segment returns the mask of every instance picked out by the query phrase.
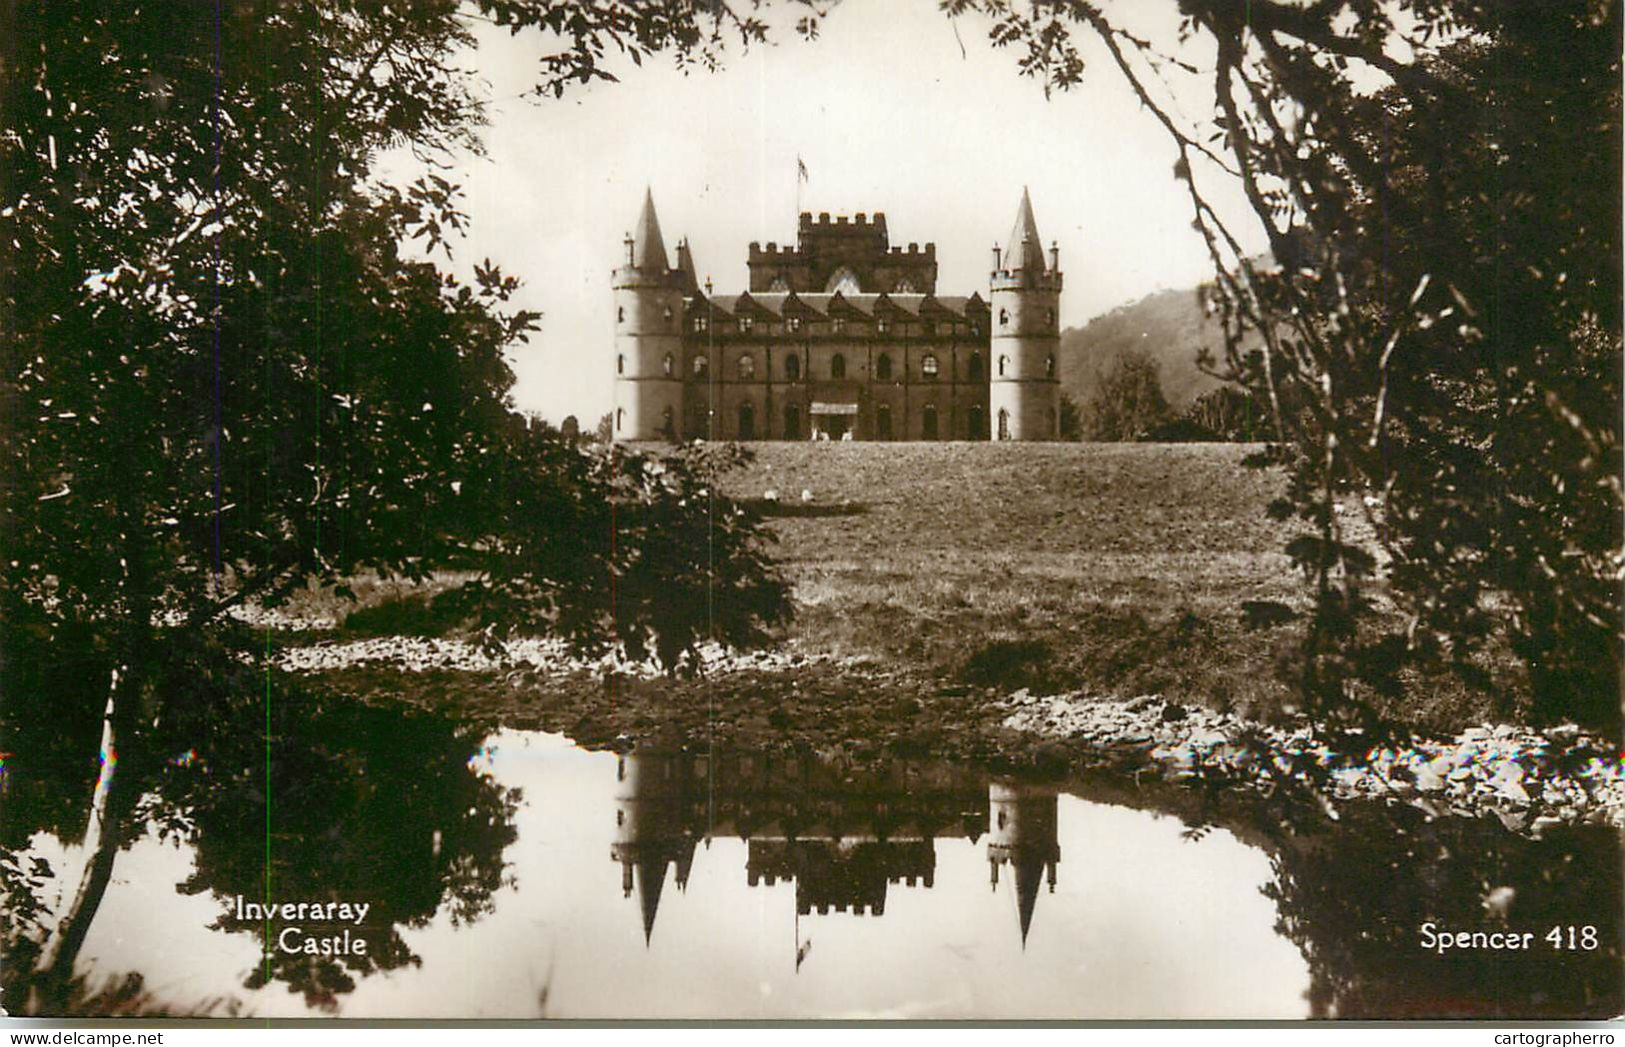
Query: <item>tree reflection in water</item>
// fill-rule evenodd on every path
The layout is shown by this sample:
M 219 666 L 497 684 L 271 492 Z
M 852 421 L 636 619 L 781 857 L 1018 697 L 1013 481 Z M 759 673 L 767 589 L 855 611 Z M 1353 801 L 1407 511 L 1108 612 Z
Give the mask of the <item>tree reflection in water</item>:
M 1556 828 L 1538 840 L 1512 834 L 1492 819 L 1429 818 L 1408 806 L 1346 810 L 1340 824 L 1300 836 L 1284 833 L 1271 849 L 1274 880 L 1264 891 L 1278 906 L 1277 931 L 1297 944 L 1311 967 L 1311 1015 L 1324 1018 L 1608 1018 L 1623 1007 L 1621 941 L 1621 847 L 1618 832 L 1604 825 Z M 1443 955 L 1423 947 L 1421 927 L 1431 921 L 1442 931 L 1534 931 L 1530 950 L 1451 950 Z M 1597 949 L 1558 949 L 1543 938 L 1552 927 L 1570 927 L 1595 926 Z
M 271 939 L 245 989 L 280 981 L 315 1007 L 329 1010 L 367 974 L 422 963 L 401 938 L 401 930 L 423 926 L 444 908 L 455 923 L 477 920 L 491 910 L 493 893 L 506 882 L 503 851 L 516 837 L 512 821 L 520 796 L 479 772 L 476 759 L 488 728 L 402 708 L 374 708 L 329 695 L 284 690 L 268 698 L 266 719 L 219 731 L 144 777 L 147 789 L 121 829 L 125 848 L 150 828 L 192 847 L 195 869 L 177 889 L 184 894 L 212 893 L 223 913 L 211 929 Z M 94 769 L 51 758 L 47 750 L 6 776 L 6 815 L 2 838 L 8 968 L 27 971 L 53 915 L 41 909 L 53 871 L 26 853 L 30 838 L 41 832 L 73 845 L 82 835 Z M 368 942 L 363 955 L 311 956 L 278 950 L 275 937 L 287 923 L 237 919 L 233 902 L 239 896 L 248 901 L 371 903 L 363 926 L 348 925 Z M 50 1011 L 83 1013 L 133 996 L 128 984 L 94 1002 L 80 983 Z M 28 983 L 8 978 L 4 1004 L 15 1014 L 28 1004 Z M 311 934 L 341 934 L 343 926 L 304 921 Z M 147 1001 L 145 1010 L 164 1010 L 162 1001 Z

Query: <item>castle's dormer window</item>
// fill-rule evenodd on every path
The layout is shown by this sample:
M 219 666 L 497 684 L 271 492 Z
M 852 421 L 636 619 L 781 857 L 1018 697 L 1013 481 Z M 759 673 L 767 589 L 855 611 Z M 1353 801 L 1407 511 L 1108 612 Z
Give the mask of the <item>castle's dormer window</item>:
M 843 318 L 837 317 L 831 319 L 830 325 L 832 333 L 839 334 L 844 333 L 844 326 L 845 322 Z
M 891 357 L 886 353 L 881 353 L 876 360 L 875 377 L 880 380 L 889 380 L 892 375 L 892 364 Z
M 737 374 L 740 379 L 745 380 L 754 378 L 755 372 L 754 356 L 747 354 L 741 356 L 738 361 L 737 368 Z
M 694 357 L 692 364 L 693 375 L 697 378 L 705 378 L 708 374 L 708 358 L 702 354 Z
M 876 329 L 877 333 L 883 334 L 887 333 L 890 327 L 889 321 L 883 318 L 876 320 Z
M 797 316 L 788 317 L 786 321 L 788 330 L 792 332 L 800 331 L 802 326 L 802 318 Z
M 696 332 L 705 332 L 708 328 L 708 318 L 703 315 L 698 315 L 693 318 L 692 325 L 692 330 Z
M 740 333 L 750 333 L 753 328 L 753 318 L 749 316 L 741 316 L 738 321 Z
M 928 353 L 921 361 L 921 369 L 923 374 L 928 378 L 936 378 L 939 373 L 939 362 L 937 356 Z
M 979 337 L 981 334 L 980 324 L 975 323 L 970 324 L 970 333 L 972 337 Z

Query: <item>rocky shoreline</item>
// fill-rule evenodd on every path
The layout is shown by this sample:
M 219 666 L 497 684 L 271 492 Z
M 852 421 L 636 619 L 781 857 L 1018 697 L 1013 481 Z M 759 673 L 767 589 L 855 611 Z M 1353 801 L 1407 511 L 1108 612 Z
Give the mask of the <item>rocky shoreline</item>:
M 1048 766 L 1101 767 L 1176 784 L 1204 784 L 1268 792 L 1290 787 L 1316 797 L 1332 819 L 1340 802 L 1369 801 L 1408 804 L 1432 816 L 1494 817 L 1514 833 L 1537 836 L 1553 826 L 1584 823 L 1625 827 L 1625 770 L 1611 745 L 1568 724 L 1545 730 L 1486 723 L 1454 736 L 1334 749 L 1305 724 L 1279 728 L 1145 694 L 1130 700 L 1080 695 L 1011 694 L 901 676 L 868 659 L 801 653 L 789 647 L 745 654 L 710 645 L 700 651 L 698 675 L 664 682 L 657 666 L 614 658 L 581 659 L 558 640 L 529 639 L 510 642 L 493 654 L 466 640 L 386 637 L 288 647 L 277 656 L 278 668 L 299 674 L 408 673 L 463 680 L 462 686 L 432 688 L 437 693 L 464 692 L 463 704 L 516 726 L 561 730 L 587 745 L 632 744 L 653 732 L 722 734 L 744 744 L 775 742 L 847 748 L 859 753 L 934 751 L 938 755 L 1020 765 L 1025 752 Z M 708 697 L 703 707 L 692 700 L 702 690 Z
M 1307 725 L 1286 729 L 1269 727 L 1227 714 L 1183 707 L 1148 694 L 1127 702 L 1078 696 L 1034 696 L 1019 692 L 1008 698 L 1004 727 L 1043 739 L 1063 739 L 1090 747 L 1142 747 L 1146 759 L 1139 769 L 1175 783 L 1207 779 L 1243 787 L 1274 789 L 1289 783 L 1308 788 L 1331 801 L 1367 800 L 1406 803 L 1434 816 L 1497 817 L 1510 831 L 1538 836 L 1556 825 L 1586 823 L 1625 827 L 1625 769 L 1607 743 L 1566 724 L 1543 732 L 1509 725 L 1484 725 L 1466 729 L 1454 738 L 1413 740 L 1403 746 L 1377 745 L 1337 750 L 1315 736 Z

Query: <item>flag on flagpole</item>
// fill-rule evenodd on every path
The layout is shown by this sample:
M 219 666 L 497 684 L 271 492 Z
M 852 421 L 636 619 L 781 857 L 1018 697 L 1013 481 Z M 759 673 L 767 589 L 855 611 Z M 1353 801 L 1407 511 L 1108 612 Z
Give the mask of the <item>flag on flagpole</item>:
M 798 153 L 797 160 L 797 176 L 799 182 L 805 182 L 809 181 L 809 176 L 807 168 L 800 155 Z

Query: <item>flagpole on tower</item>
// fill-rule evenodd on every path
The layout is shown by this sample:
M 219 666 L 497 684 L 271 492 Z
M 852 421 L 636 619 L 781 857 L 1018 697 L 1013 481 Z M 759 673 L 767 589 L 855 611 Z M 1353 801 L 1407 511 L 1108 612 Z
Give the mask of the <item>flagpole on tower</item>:
M 808 170 L 799 152 L 796 158 L 796 207 L 795 211 L 798 218 L 801 212 L 801 185 L 809 180 Z

